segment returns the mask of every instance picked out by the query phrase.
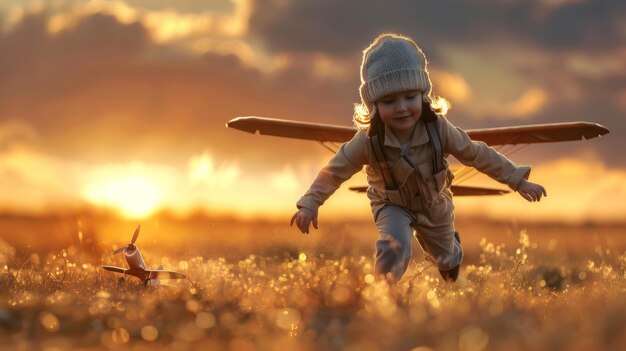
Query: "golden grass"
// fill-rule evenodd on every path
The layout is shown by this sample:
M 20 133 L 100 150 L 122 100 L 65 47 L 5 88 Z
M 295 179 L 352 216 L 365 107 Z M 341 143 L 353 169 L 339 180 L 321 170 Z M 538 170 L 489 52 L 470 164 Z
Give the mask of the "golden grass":
M 150 231 L 169 226 L 163 222 L 158 225 L 143 227 L 138 243 L 150 268 L 162 263 L 167 268 L 186 272 L 190 279 L 167 286 L 146 287 L 133 277 L 120 285 L 117 275 L 99 268 L 102 263 L 126 266 L 121 257 L 108 255 L 108 245 L 85 244 L 85 239 L 61 249 L 37 250 L 0 243 L 0 349 L 23 350 L 107 349 L 288 350 L 554 350 L 619 350 L 626 344 L 626 250 L 621 232 L 613 233 L 609 241 L 595 244 L 591 238 L 568 247 L 568 234 L 559 226 L 526 229 L 506 226 L 484 237 L 469 234 L 464 239 L 467 258 L 458 283 L 442 283 L 435 268 L 416 258 L 401 283 L 391 286 L 373 275 L 372 235 L 370 225 L 328 225 L 326 229 L 307 237 L 294 234 L 294 230 L 283 225 L 222 223 L 211 227 L 211 236 L 174 237 L 160 246 L 152 241 Z M 123 245 L 132 236 L 133 225 L 119 225 L 127 229 L 113 245 Z M 592 232 L 601 237 L 603 228 L 583 228 L 582 232 Z M 291 234 L 281 244 L 280 237 Z

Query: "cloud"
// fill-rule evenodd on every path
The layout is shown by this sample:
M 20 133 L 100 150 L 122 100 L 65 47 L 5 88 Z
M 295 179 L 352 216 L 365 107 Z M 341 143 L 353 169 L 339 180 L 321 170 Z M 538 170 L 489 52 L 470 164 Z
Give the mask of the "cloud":
M 77 32 L 75 27 L 95 16 L 111 17 L 123 25 L 137 25 L 143 28 L 152 42 L 169 45 L 177 50 L 194 51 L 203 50 L 224 54 L 226 50 L 230 54 L 240 55 L 244 62 L 256 67 L 265 67 L 264 64 L 272 64 L 267 57 L 257 60 L 264 55 L 260 53 L 253 58 L 251 54 L 260 48 L 252 49 L 250 44 L 245 41 L 250 13 L 250 0 L 240 0 L 213 2 L 204 6 L 202 11 L 196 11 L 200 7 L 190 4 L 174 7 L 161 2 L 137 2 L 93 0 L 87 2 L 69 0 L 64 2 L 40 1 L 38 7 L 31 4 L 14 5 L 7 10 L 4 32 L 9 32 L 19 26 L 26 17 L 38 17 L 45 18 L 45 27 L 48 34 L 58 35 L 64 32 Z M 209 51 L 215 47 L 217 51 Z
M 600 80 L 608 78 L 612 76 L 617 76 L 626 77 L 626 65 L 623 64 L 626 60 L 626 47 L 609 54 L 605 53 L 598 54 L 596 53 L 573 53 L 565 56 L 564 62 L 569 70 L 580 77 L 596 80 Z
M 0 49 L 8 54 L 0 58 L 0 71 L 4 77 L 0 84 L 0 120 L 11 117 L 29 122 L 41 136 L 42 145 L 54 153 L 72 158 L 106 160 L 116 157 L 129 161 L 136 157 L 154 158 L 154 154 L 165 155 L 170 160 L 177 158 L 177 154 L 190 154 L 209 146 L 230 155 L 236 151 L 241 157 L 259 152 L 246 149 L 236 143 L 253 144 L 255 139 L 224 128 L 225 121 L 240 115 L 262 115 L 292 118 L 325 118 L 330 121 L 335 116 L 345 115 L 344 125 L 350 123 L 353 90 L 317 79 L 312 68 L 316 63 L 306 58 L 298 61 L 299 67 L 285 66 L 272 77 L 244 64 L 235 55 L 206 54 L 199 56 L 167 53 L 163 59 L 157 55 L 168 48 L 150 41 L 141 25 L 120 23 L 113 17 L 97 14 L 85 18 L 73 28 L 52 37 L 45 33 L 46 17 L 29 16 L 14 30 L 0 37 Z M 280 151 L 280 141 L 269 141 L 270 152 L 260 159 L 277 159 L 270 154 L 294 155 L 296 150 Z M 345 103 L 342 114 L 340 106 L 342 99 Z M 21 45 L 27 50 L 13 50 Z
M 614 102 L 615 106 L 617 107 L 619 111 L 626 114 L 626 88 L 624 88 L 616 94 Z
M 188 171 L 189 179 L 192 185 L 205 185 L 211 188 L 230 187 L 235 186 L 241 172 L 238 166 L 235 162 L 227 163 L 216 165 L 211 156 L 206 150 L 200 155 L 196 155 L 191 157 L 188 163 L 189 169 Z
M 57 205 L 69 202 L 75 203 L 76 197 L 75 191 L 76 177 L 79 171 L 75 164 L 52 157 L 29 146 L 22 145 L 0 152 L 0 176 L 2 180 L 0 187 L 0 208 L 4 211 L 20 211 L 28 213 L 43 213 L 47 211 L 57 211 L 61 208 Z
M 475 101 L 471 108 L 472 114 L 477 119 L 482 117 L 495 116 L 499 119 L 511 120 L 516 119 L 524 119 L 537 114 L 544 108 L 549 101 L 549 95 L 545 90 L 538 88 L 530 88 L 517 97 L 510 101 L 502 103 L 498 101 Z
M 534 41 L 545 47 L 566 48 L 591 47 L 595 49 L 616 47 L 624 39 L 618 25 L 626 12 L 626 5 L 616 0 L 600 2 L 584 1 L 533 1 L 484 1 L 462 2 L 447 0 L 432 2 L 419 2 L 407 0 L 390 1 L 383 3 L 371 0 L 365 1 L 351 0 L 338 2 L 329 0 L 311 2 L 288 0 L 259 0 L 254 2 L 250 25 L 252 33 L 265 42 L 273 51 L 302 52 L 329 51 L 344 55 L 361 50 L 379 33 L 385 31 L 401 32 L 414 38 L 430 52 L 442 42 L 455 44 L 468 43 L 480 43 L 496 39 L 500 41 Z
M 28 124 L 16 119 L 17 120 L 10 120 L 0 123 L 0 152 L 4 152 L 26 144 L 29 144 L 33 142 L 37 139 L 37 134 L 33 127 Z
M 240 36 L 246 33 L 250 6 L 248 0 L 242 0 L 215 2 L 201 6 L 185 6 L 184 2 L 177 2 L 176 10 L 169 4 L 156 2 L 134 1 L 130 3 L 120 0 L 109 1 L 99 0 L 83 1 L 70 0 L 66 1 L 35 1 L 25 4 L 17 4 L 11 7 L 7 7 L 7 19 L 5 31 L 10 29 L 19 23 L 25 15 L 52 13 L 46 26 L 51 34 L 70 29 L 85 18 L 97 14 L 112 16 L 122 23 L 127 24 L 138 22 L 146 27 L 155 41 L 160 42 L 167 42 L 199 34 L 216 34 L 228 36 Z
M 619 153 L 626 139 L 623 101 L 624 85 L 623 46 L 615 45 L 615 36 L 624 37 L 615 19 L 623 16 L 622 5 L 614 4 L 607 20 L 614 25 L 597 29 L 607 35 L 606 41 L 592 42 L 583 35 L 576 46 L 564 40 L 552 45 L 540 36 L 548 20 L 586 4 L 563 3 L 553 7 L 541 18 L 532 17 L 537 5 L 518 2 L 441 2 L 373 3 L 299 2 L 283 1 L 218 2 L 215 9 L 186 2 L 170 11 L 165 1 L 113 2 L 91 1 L 103 10 L 78 11 L 87 8 L 86 2 L 64 1 L 65 7 L 35 10 L 23 9 L 0 35 L 0 148 L 6 160 L 21 160 L 39 165 L 42 179 L 29 178 L 27 164 L 14 161 L 4 170 L 5 190 L 20 189 L 28 200 L 39 205 L 70 198 L 78 201 L 66 183 L 82 181 L 79 175 L 107 166 L 140 163 L 151 173 L 170 173 L 173 182 L 155 182 L 161 192 L 159 201 L 179 210 L 205 204 L 212 212 L 238 208 L 249 215 L 260 208 L 268 213 L 291 213 L 294 203 L 331 155 L 315 143 L 247 134 L 225 128 L 223 123 L 236 116 L 256 115 L 344 125 L 351 125 L 352 103 L 358 101 L 360 52 L 381 30 L 393 30 L 411 35 L 423 46 L 429 58 L 435 92 L 452 100 L 451 120 L 462 127 L 471 128 L 578 120 L 600 122 L 611 129 L 611 134 L 599 140 L 544 147 L 541 152 L 515 154 L 536 163 L 591 151 L 610 173 L 626 166 L 626 159 Z M 328 202 L 328 216 L 348 207 L 353 214 L 368 213 L 367 199 L 343 191 Z M 584 18 L 570 17 L 585 28 L 573 30 L 572 35 L 586 33 L 599 16 L 608 12 L 604 4 Z M 51 34 L 49 27 L 56 15 L 69 20 Z M 173 27 L 157 38 L 158 20 Z M 241 200 L 238 194 L 254 194 L 254 199 Z M 273 197 L 277 205 L 270 209 L 265 201 Z M 356 177 L 353 185 L 364 185 L 364 178 Z M 333 6 L 338 7 L 335 17 L 327 15 Z M 4 12 L 2 24 L 7 25 L 8 12 Z M 229 23 L 241 29 L 225 29 Z
M 469 102 L 472 96 L 471 88 L 465 78 L 460 74 L 453 73 L 442 70 L 432 69 L 429 72 L 433 85 L 436 89 L 435 94 L 440 95 L 451 101 L 452 103 L 461 102 L 459 103 Z
M 510 104 L 508 111 L 508 115 L 519 118 L 534 114 L 541 110 L 541 108 L 545 106 L 548 100 L 548 94 L 544 90 L 535 88 L 531 88 L 525 92 L 520 98 Z
M 586 99 L 589 79 L 605 82 L 610 79 L 625 79 L 623 60 L 623 41 L 625 37 L 622 23 L 626 15 L 626 5 L 616 1 L 597 2 L 583 1 L 493 2 L 489 1 L 463 2 L 442 1 L 434 2 L 395 1 L 383 4 L 367 1 L 328 1 L 302 2 L 286 0 L 255 1 L 250 24 L 250 34 L 260 39 L 273 52 L 304 55 L 319 52 L 333 53 L 335 60 L 350 58 L 354 63 L 345 70 L 357 73 L 361 50 L 381 31 L 394 31 L 410 35 L 422 46 L 429 59 L 434 78 L 438 72 L 452 72 L 463 80 L 470 89 L 450 90 L 461 85 L 440 82 L 446 78 L 439 78 L 435 86 L 436 93 L 441 83 L 445 85 L 439 93 L 454 96 L 454 107 L 462 119 L 487 121 L 493 119 L 524 119 L 538 121 L 553 117 L 548 112 L 566 105 L 596 104 Z M 593 88 L 605 91 L 609 89 L 606 84 L 599 84 Z M 470 90 L 472 99 L 460 97 Z M 618 116 L 613 112 L 609 118 L 614 119 Z

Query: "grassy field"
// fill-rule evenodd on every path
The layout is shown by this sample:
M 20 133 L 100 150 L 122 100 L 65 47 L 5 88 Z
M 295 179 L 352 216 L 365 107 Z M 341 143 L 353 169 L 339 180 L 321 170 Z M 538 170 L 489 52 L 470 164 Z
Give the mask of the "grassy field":
M 585 225 L 496 223 L 474 218 L 458 222 L 467 256 L 458 283 L 443 283 L 434 267 L 424 262 L 417 247 L 408 273 L 399 284 L 391 286 L 373 275 L 373 245 L 377 235 L 371 222 L 328 223 L 309 236 L 301 235 L 285 224 L 255 221 L 155 218 L 143 222 L 138 242 L 148 266 L 184 271 L 190 279 L 146 288 L 134 277 L 120 285 L 117 274 L 101 270 L 102 263 L 126 266 L 122 255 L 110 256 L 111 250 L 128 242 L 137 223 L 85 215 L 36 218 L 2 216 L 0 226 L 0 350 L 129 349 L 133 350 L 186 349 L 208 350 L 323 350 L 621 350 L 626 344 L 626 236 L 624 225 Z

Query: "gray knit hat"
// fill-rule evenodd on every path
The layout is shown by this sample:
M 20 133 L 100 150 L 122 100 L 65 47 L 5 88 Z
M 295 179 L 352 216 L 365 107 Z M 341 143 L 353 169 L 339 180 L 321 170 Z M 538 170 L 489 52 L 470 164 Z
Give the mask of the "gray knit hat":
M 408 90 L 417 90 L 428 96 L 431 91 L 431 84 L 426 67 L 426 58 L 421 50 L 414 41 L 407 37 L 396 34 L 381 34 L 368 48 L 363 51 L 363 58 L 361 66 L 361 78 L 360 95 L 363 103 L 370 107 L 376 101 L 385 96 Z

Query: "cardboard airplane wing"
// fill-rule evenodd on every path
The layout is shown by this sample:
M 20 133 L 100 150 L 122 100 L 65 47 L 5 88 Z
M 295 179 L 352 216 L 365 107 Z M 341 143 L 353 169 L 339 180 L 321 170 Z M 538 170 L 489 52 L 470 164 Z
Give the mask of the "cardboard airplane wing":
M 238 117 L 233 119 L 226 124 L 227 127 L 236 129 L 250 133 L 306 140 L 325 142 L 345 142 L 351 139 L 357 131 L 355 128 L 343 126 L 313 123 L 298 121 L 251 116 L 249 117 Z
M 600 124 L 587 122 L 578 121 L 576 122 L 571 122 L 544 124 L 528 125 L 494 128 L 466 130 L 471 139 L 484 142 L 490 146 L 497 145 L 506 145 L 529 144 L 553 142 L 571 141 L 596 138 L 606 134 L 610 131 Z
M 474 129 L 465 130 L 471 139 L 484 142 L 489 146 L 528 144 L 554 142 L 571 141 L 595 138 L 607 134 L 610 130 L 599 124 L 579 121 L 573 122 L 527 125 L 496 128 Z M 234 118 L 225 125 L 229 127 L 250 133 L 306 140 L 317 141 L 332 151 L 337 152 L 324 143 L 342 143 L 351 139 L 357 131 L 355 128 L 350 127 L 262 117 L 251 116 Z M 464 173 L 462 177 L 456 179 L 456 184 L 451 186 L 451 190 L 455 196 L 501 195 L 511 192 L 507 190 L 458 185 L 459 181 L 464 181 L 472 176 L 472 171 Z M 349 189 L 358 192 L 365 192 L 368 187 L 353 187 Z
M 610 131 L 598 123 L 580 122 L 573 122 L 527 125 L 497 128 L 475 129 L 465 130 L 471 139 L 484 142 L 491 146 L 570 141 L 595 138 L 606 134 Z M 227 127 L 236 129 L 255 134 L 267 135 L 323 142 L 346 142 L 353 137 L 357 130 L 351 127 L 261 117 L 252 116 L 248 117 L 238 117 L 233 119 L 226 124 Z
M 469 186 L 451 185 L 450 189 L 455 196 L 473 196 L 496 195 L 501 195 L 511 192 L 508 190 Z M 368 187 L 366 186 L 354 186 L 349 188 L 349 190 L 354 191 L 360 193 L 366 192 Z

